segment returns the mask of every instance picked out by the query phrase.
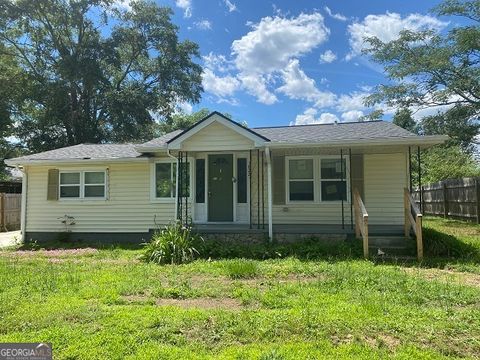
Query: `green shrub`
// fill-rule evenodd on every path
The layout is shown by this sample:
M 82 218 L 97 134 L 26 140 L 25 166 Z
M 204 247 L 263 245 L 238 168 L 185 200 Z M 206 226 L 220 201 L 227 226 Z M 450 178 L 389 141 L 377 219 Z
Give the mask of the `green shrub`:
M 256 262 L 250 260 L 242 259 L 229 260 L 225 265 L 225 269 L 229 277 L 233 279 L 250 278 L 255 277 L 258 273 L 258 266 Z
M 354 258 L 362 256 L 362 251 L 361 242 L 356 240 L 330 244 L 315 238 L 301 239 L 294 242 L 287 243 L 269 242 L 267 241 L 259 243 L 237 242 L 236 243 L 217 240 L 206 240 L 202 244 L 201 257 L 215 259 L 227 259 L 242 258 L 264 260 L 291 257 L 308 260 L 314 260 L 334 257 L 339 258 Z
M 145 244 L 144 253 L 142 258 L 147 261 L 159 264 L 180 264 L 190 262 L 199 254 L 195 246 L 197 244 L 201 241 L 201 237 L 193 233 L 191 227 L 185 226 L 177 222 L 168 225 L 164 228 L 155 232 L 152 237 L 149 243 Z

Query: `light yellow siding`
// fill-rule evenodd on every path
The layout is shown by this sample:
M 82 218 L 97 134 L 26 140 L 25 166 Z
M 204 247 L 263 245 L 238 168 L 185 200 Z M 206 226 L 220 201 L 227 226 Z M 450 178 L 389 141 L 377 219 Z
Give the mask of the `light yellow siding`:
M 252 148 L 253 142 L 244 136 L 231 129 L 226 126 L 216 122 L 215 121 L 190 137 L 182 143 L 182 151 L 226 151 L 247 149 Z
M 48 169 L 53 166 L 37 166 L 28 168 L 27 212 L 26 217 L 26 231 L 31 232 L 65 231 L 59 219 L 66 214 L 75 218 L 75 224 L 70 229 L 75 232 L 147 232 L 155 227 L 155 221 L 159 224 L 165 224 L 174 218 L 174 201 L 167 203 L 152 202 L 150 198 L 150 186 L 151 178 L 149 162 L 133 162 L 131 163 L 113 163 L 103 166 L 79 166 L 57 167 L 61 170 L 75 170 L 104 169 L 108 167 L 108 200 L 68 200 L 46 201 Z
M 407 169 L 407 158 L 405 153 L 400 153 L 396 154 L 370 154 L 364 156 L 364 181 L 365 197 L 364 202 L 369 215 L 369 224 L 403 224 L 404 219 L 403 206 L 403 190 L 407 185 L 408 178 Z
M 108 200 L 68 200 L 46 201 L 48 169 L 56 167 L 50 166 L 36 166 L 27 168 L 28 176 L 26 223 L 26 232 L 52 232 L 65 231 L 59 218 L 65 215 L 74 216 L 76 224 L 70 229 L 75 232 L 147 232 L 155 227 L 155 220 L 158 225 L 169 223 L 174 217 L 175 209 L 175 202 L 159 202 L 151 200 L 152 165 L 148 162 L 132 162 L 128 163 L 111 163 L 107 165 L 57 166 L 61 170 L 71 170 L 108 169 Z M 405 152 L 392 154 L 364 154 L 364 181 L 365 203 L 369 216 L 369 223 L 375 225 L 403 224 L 403 189 L 407 184 L 407 164 Z M 273 224 L 341 224 L 342 220 L 341 202 L 329 203 L 321 203 L 273 205 Z M 266 225 L 268 221 L 267 172 L 266 162 L 263 167 L 265 173 L 263 191 L 264 212 L 261 211 L 262 199 L 257 195 L 262 193 L 262 187 L 257 185 L 258 160 L 254 149 L 251 161 L 251 214 L 253 224 L 262 223 L 263 213 Z M 344 202 L 344 220 L 347 227 L 350 223 L 350 202 Z M 295 150 L 285 151 L 285 155 L 294 155 Z M 260 218 L 258 218 L 258 207 L 260 203 Z M 321 155 L 320 151 L 315 152 Z
M 365 203 L 369 216 L 369 223 L 373 225 L 398 225 L 403 224 L 403 190 L 406 186 L 408 181 L 406 153 L 389 153 L 385 154 L 364 154 L 364 181 Z M 283 205 L 273 205 L 273 224 L 318 224 L 325 225 L 342 223 L 342 202 L 320 202 L 318 203 L 287 203 Z M 257 161 L 255 150 L 252 157 L 252 223 L 257 223 L 258 212 Z M 323 155 L 332 153 L 311 149 L 293 149 L 280 152 L 289 156 L 307 153 L 311 155 Z M 344 222 L 347 227 L 351 224 L 351 215 L 350 202 L 343 202 Z M 264 193 L 265 219 L 268 219 L 268 205 L 266 175 L 266 163 L 265 165 L 265 174 Z M 261 195 L 260 197 L 260 224 L 262 221 Z
M 319 224 L 342 224 L 342 206 L 341 202 L 330 203 L 324 202 L 322 203 L 293 203 L 282 205 L 272 205 L 272 216 L 274 224 L 306 224 L 310 225 Z M 258 220 L 262 224 L 264 219 L 266 225 L 268 222 L 268 203 L 267 180 L 267 165 L 265 160 L 264 169 L 264 184 L 263 191 L 264 199 L 263 203 L 264 209 L 264 213 L 262 213 L 262 187 L 260 178 L 260 187 L 257 186 L 258 172 L 257 154 L 255 150 L 252 154 L 252 190 L 252 222 L 256 225 Z M 343 205 L 344 211 L 344 222 L 347 227 L 350 223 L 350 203 L 345 201 Z M 299 149 L 292 149 L 284 152 L 287 156 L 296 155 Z M 262 154 L 260 151 L 260 175 L 262 168 Z M 310 153 L 315 155 L 324 154 L 317 150 Z

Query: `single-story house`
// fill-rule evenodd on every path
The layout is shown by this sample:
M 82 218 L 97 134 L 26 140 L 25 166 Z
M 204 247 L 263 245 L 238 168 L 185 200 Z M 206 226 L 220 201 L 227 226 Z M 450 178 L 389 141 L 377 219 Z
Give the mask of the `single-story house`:
M 371 232 L 392 229 L 402 231 L 406 220 L 404 189 L 410 187 L 410 160 L 412 151 L 442 143 L 447 139 L 443 136 L 419 136 L 386 121 L 371 121 L 344 123 L 247 128 L 214 111 L 205 118 L 184 131 L 175 131 L 141 144 L 82 144 L 6 160 L 7 165 L 18 167 L 24 172 L 22 227 L 25 238 L 44 239 L 67 230 L 77 237 L 116 240 L 146 239 L 155 227 L 177 219 L 190 222 L 202 232 L 258 234 L 271 238 L 284 233 L 353 233 L 357 213 L 366 209 Z

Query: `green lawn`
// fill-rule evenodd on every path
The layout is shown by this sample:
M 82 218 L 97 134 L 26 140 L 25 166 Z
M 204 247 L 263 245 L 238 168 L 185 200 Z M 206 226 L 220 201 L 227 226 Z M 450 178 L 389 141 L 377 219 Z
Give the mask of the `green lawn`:
M 139 261 L 140 250 L 112 248 L 44 251 L 0 251 L 0 342 L 24 342 L 41 341 L 53 343 L 55 358 L 64 359 L 179 359 L 190 358 L 255 359 L 382 358 L 409 359 L 459 357 L 474 358 L 480 354 L 480 226 L 428 218 L 425 222 L 427 236 L 446 242 L 440 249 L 426 239 L 435 256 L 420 264 L 381 261 L 367 261 L 347 255 L 306 260 L 306 256 L 259 260 L 230 259 L 213 261 L 201 260 L 183 266 L 160 266 Z

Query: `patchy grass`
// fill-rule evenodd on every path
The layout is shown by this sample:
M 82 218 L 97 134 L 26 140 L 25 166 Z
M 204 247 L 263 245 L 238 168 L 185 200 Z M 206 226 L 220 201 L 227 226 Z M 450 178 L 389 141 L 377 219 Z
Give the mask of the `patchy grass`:
M 72 250 L 0 251 L 0 342 L 47 341 L 53 343 L 55 359 L 179 359 L 299 359 L 310 358 L 409 359 L 476 358 L 480 352 L 480 265 L 474 261 L 474 253 L 452 252 L 424 262 L 407 264 L 365 261 L 355 256 L 321 257 L 312 243 L 307 254 L 303 251 L 265 260 L 198 260 L 189 264 L 161 266 L 140 261 L 141 249 L 105 247 Z M 426 227 L 445 235 L 474 248 L 480 248 L 477 226 L 427 218 Z
M 225 269 L 228 276 L 232 279 L 251 278 L 255 277 L 258 273 L 258 265 L 255 261 L 243 259 L 236 259 L 230 260 L 225 262 Z

